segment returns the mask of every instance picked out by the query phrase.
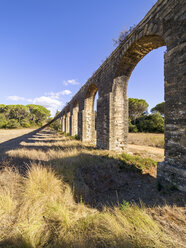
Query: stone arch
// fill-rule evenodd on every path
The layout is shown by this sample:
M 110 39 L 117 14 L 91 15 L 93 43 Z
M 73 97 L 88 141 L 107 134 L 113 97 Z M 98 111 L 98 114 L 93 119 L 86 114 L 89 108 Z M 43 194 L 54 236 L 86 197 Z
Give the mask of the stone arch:
M 94 84 L 90 84 L 86 92 L 85 100 L 84 101 L 83 120 L 83 141 L 86 141 L 95 144 L 96 142 L 96 136 L 95 123 L 95 119 L 94 104 L 95 96 L 98 90 L 97 86 Z
M 72 136 L 78 135 L 78 118 L 79 108 L 79 104 L 77 100 L 76 99 L 73 103 L 72 111 L 71 122 L 72 129 L 71 130 L 72 134 L 71 132 Z
M 146 55 L 153 50 L 166 45 L 165 41 L 164 40 L 161 36 L 157 35 L 146 35 L 138 40 L 134 41 L 121 58 L 116 70 L 115 77 L 116 78 L 120 76 L 125 76 L 129 78 L 132 72 L 140 60 L 142 60 L 145 55 Z
M 166 46 L 164 39 L 157 35 L 148 35 L 143 37 L 131 44 L 131 45 L 122 57 L 118 65 L 113 83 L 111 97 L 111 124 L 110 126 L 112 134 L 110 138 L 110 149 L 119 151 L 125 149 L 127 145 L 128 127 L 128 105 L 127 88 L 129 79 L 132 72 L 140 60 L 151 51 L 162 46 Z

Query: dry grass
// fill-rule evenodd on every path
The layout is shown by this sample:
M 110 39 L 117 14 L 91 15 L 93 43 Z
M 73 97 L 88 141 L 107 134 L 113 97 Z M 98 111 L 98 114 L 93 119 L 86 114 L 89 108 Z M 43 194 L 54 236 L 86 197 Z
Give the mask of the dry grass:
M 129 155 L 121 155 L 110 151 L 96 150 L 92 145 L 84 145 L 79 141 L 53 133 L 41 132 L 28 140 L 21 143 L 23 148 L 7 151 L 7 153 L 10 157 L 18 159 L 19 164 L 25 161 L 30 161 L 28 170 L 25 176 L 21 176 L 17 170 L 6 167 L 0 171 L 0 247 L 6 248 L 11 247 L 36 247 L 38 248 L 43 247 L 94 248 L 111 248 L 136 247 L 147 248 L 154 247 L 158 248 L 177 247 L 184 247 L 185 225 L 184 209 L 180 207 L 166 205 L 159 207 L 148 208 L 144 206 L 140 207 L 136 205 L 125 202 L 111 208 L 105 207 L 102 211 L 89 207 L 81 200 L 79 203 L 75 202 L 73 189 L 69 185 L 73 185 L 76 169 L 80 165 L 85 168 L 90 168 L 93 172 L 95 167 L 103 167 L 107 169 L 109 164 L 113 166 L 128 166 L 146 173 L 153 169 L 156 170 L 154 161 L 143 159 Z
M 101 212 L 97 210 L 87 207 L 82 203 L 75 203 L 70 187 L 50 169 L 37 165 L 32 165 L 28 172 L 26 177 L 21 177 L 17 172 L 10 169 L 5 169 L 0 172 L 0 216 L 1 220 L 0 227 L 0 247 L 7 247 L 77 247 L 81 248 L 112 247 L 176 247 L 177 243 L 172 241 L 171 237 L 166 234 L 161 226 L 148 214 L 146 209 L 133 205 L 124 204 L 113 209 L 106 209 Z
M 128 138 L 128 142 L 129 144 L 133 144 L 143 146 L 148 146 L 153 147 L 164 148 L 164 134 L 145 133 L 144 133 L 129 133 Z

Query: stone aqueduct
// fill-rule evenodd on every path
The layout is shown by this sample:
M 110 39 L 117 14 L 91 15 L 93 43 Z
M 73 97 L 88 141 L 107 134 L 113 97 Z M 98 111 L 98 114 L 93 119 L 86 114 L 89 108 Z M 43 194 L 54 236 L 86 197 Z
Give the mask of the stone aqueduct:
M 162 184 L 172 184 L 182 191 L 186 191 L 186 111 L 186 0 L 159 0 L 147 14 L 144 18 L 112 53 L 93 75 L 64 108 L 60 113 L 61 122 L 63 131 L 72 135 L 77 135 L 83 141 L 96 143 L 97 147 L 104 149 L 121 151 L 125 149 L 127 145 L 128 125 L 128 108 L 127 85 L 131 74 L 138 62 L 147 54 L 154 49 L 164 46 L 168 49 L 164 56 L 164 75 L 165 81 L 164 85 L 165 93 L 165 161 L 158 164 L 158 178 Z M 97 102 L 97 107 L 96 130 L 95 125 L 94 100 L 96 92 L 100 93 Z

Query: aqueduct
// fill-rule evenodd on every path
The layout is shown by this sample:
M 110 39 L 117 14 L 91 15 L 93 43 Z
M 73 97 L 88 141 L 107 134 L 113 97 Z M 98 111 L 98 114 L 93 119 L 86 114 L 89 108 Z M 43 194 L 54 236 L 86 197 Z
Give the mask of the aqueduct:
M 158 180 L 163 184 L 172 184 L 182 191 L 186 191 L 186 179 L 186 81 L 186 0 L 159 0 L 152 8 L 143 19 L 119 45 L 72 99 L 64 108 L 60 114 L 61 122 L 63 131 L 72 135 L 78 135 L 81 140 L 95 143 L 99 148 L 120 151 L 125 149 L 127 145 L 128 125 L 128 106 L 127 87 L 128 81 L 133 70 L 139 61 L 152 50 L 163 46 L 167 46 L 167 51 L 164 56 L 164 69 L 165 109 L 165 161 L 158 164 Z M 100 93 L 97 102 L 96 131 L 95 126 L 94 100 L 96 92 Z

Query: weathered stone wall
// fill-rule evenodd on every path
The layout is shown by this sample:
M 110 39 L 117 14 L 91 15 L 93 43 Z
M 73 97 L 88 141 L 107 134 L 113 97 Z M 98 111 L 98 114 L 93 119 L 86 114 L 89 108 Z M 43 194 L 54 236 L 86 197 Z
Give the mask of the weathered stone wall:
M 96 137 L 96 143 L 99 148 L 122 151 L 127 145 L 128 123 L 128 108 L 127 87 L 130 76 L 137 63 L 147 54 L 154 49 L 163 46 L 167 46 L 167 52 L 165 55 L 165 63 L 164 67 L 165 79 L 165 161 L 158 166 L 158 178 L 162 183 L 169 182 L 185 192 L 186 190 L 185 182 L 186 178 L 185 172 L 186 162 L 186 62 L 186 0 L 159 0 L 147 14 L 144 18 L 126 38 L 113 52 L 74 97 L 62 111 L 61 115 L 65 120 L 64 130 L 73 134 L 75 129 L 75 122 L 78 123 L 78 136 L 84 141 L 94 142 Z M 95 130 L 95 118 L 93 110 L 94 98 L 96 90 L 99 94 L 99 98 L 97 102 L 97 136 Z M 73 107 L 75 100 L 78 104 L 78 121 L 74 121 Z

